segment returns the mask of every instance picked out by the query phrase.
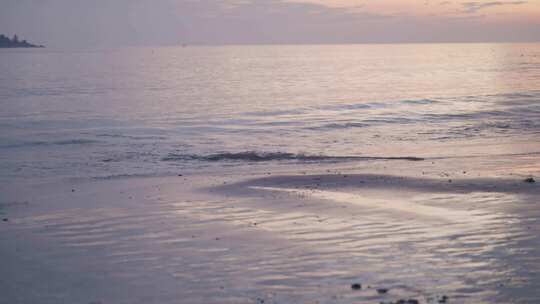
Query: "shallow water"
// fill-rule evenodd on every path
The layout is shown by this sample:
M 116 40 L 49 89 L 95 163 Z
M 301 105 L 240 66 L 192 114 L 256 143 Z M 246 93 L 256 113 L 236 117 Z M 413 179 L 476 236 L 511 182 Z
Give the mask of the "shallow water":
M 207 175 L 158 179 L 124 179 L 78 183 L 61 187 L 44 187 L 55 191 L 34 190 L 36 197 L 28 205 L 9 207 L 10 221 L 0 226 L 0 258 L 6 262 L 0 281 L 4 298 L 25 303 L 135 303 L 200 303 L 374 303 L 397 301 L 401 299 L 418 299 L 422 304 L 437 303 L 445 295 L 451 303 L 536 303 L 540 296 L 537 275 L 540 270 L 539 238 L 538 187 L 517 181 L 475 179 L 451 184 L 439 178 L 395 178 L 379 175 L 347 175 L 324 174 L 265 177 L 246 181 L 244 176 L 212 177 Z M 351 290 L 352 283 L 362 283 L 362 290 Z M 377 288 L 389 289 L 387 293 L 379 294 Z M 32 189 L 19 197 L 30 196 Z
M 0 176 L 3 181 L 76 177 L 105 177 L 139 175 L 164 175 L 180 171 L 245 164 L 249 167 L 262 160 L 280 164 L 328 161 L 358 161 L 360 157 L 441 157 L 539 152 L 537 137 L 540 131 L 540 44 L 418 44 L 410 45 L 277 46 L 250 46 L 118 49 L 88 51 L 46 50 L 1 50 L 0 57 Z
M 538 303 L 539 293 L 540 238 L 539 183 L 523 183 L 524 177 L 540 175 L 540 44 L 420 44 L 408 45 L 292 46 L 248 46 L 122 49 L 85 51 L 49 50 L 0 50 L 0 217 L 0 260 L 4 261 L 0 277 L 1 298 L 13 303 L 277 303 L 378 303 L 413 298 L 423 303 L 436 303 L 445 295 L 452 303 Z M 355 281 L 364 284 L 361 291 L 350 290 Z M 378 294 L 375 288 L 388 288 L 388 294 Z

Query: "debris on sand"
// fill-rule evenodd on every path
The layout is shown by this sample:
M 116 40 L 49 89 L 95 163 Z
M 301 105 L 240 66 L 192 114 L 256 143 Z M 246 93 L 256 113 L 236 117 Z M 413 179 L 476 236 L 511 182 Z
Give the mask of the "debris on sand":
M 400 300 L 393 302 L 380 302 L 380 304 L 419 304 L 419 301 L 416 299 L 400 299 Z
M 444 295 L 442 296 L 438 299 L 438 303 L 447 303 L 448 301 L 448 296 Z
M 356 290 L 360 290 L 362 289 L 362 285 L 359 283 L 355 283 L 351 285 L 351 289 Z
M 419 301 L 416 299 L 410 299 L 404 300 L 406 299 L 401 299 L 397 301 L 396 304 L 419 304 Z
M 534 178 L 532 177 L 528 177 L 530 178 L 526 178 L 524 181 L 524 182 L 529 183 L 534 183 L 536 182 Z

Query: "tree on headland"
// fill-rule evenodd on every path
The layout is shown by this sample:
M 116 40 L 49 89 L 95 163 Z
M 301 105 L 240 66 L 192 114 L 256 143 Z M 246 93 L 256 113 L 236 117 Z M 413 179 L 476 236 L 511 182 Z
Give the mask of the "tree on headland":
M 35 45 L 30 43 L 25 40 L 19 41 L 19 37 L 15 34 L 12 39 L 11 39 L 5 35 L 1 34 L 0 35 L 0 48 L 40 48 L 45 46 L 39 45 Z

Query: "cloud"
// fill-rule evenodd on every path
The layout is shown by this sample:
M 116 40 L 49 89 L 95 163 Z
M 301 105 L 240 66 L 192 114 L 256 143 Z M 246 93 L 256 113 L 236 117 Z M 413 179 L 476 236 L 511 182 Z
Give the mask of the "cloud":
M 483 9 L 491 7 L 499 6 L 516 5 L 520 5 L 528 3 L 527 1 L 513 1 L 509 2 L 497 1 L 494 1 L 490 2 L 468 2 L 462 3 L 464 10 L 465 13 L 475 13 Z
M 362 27 L 367 27 L 371 24 L 394 18 L 390 15 L 369 13 L 364 11 L 358 6 L 351 8 L 329 7 L 321 4 L 275 0 L 252 0 L 236 1 L 231 5 L 231 1 L 209 1 L 201 0 L 192 2 L 188 5 L 184 2 L 177 2 L 176 10 L 182 12 L 180 17 L 184 19 L 183 38 L 188 43 L 232 44 L 237 43 L 336 43 L 350 41 L 355 28 Z
M 420 16 L 411 11 L 391 12 L 383 9 L 369 11 L 370 5 L 350 7 L 330 7 L 321 2 L 317 3 L 294 0 L 81 0 L 1 0 L 3 4 L 0 13 L 0 29 L 9 35 L 17 34 L 24 39 L 49 46 L 89 47 L 137 45 L 222 44 L 372 43 L 406 42 L 483 41 L 540 41 L 540 19 L 513 20 L 488 24 L 478 21 L 485 16 L 473 13 L 490 6 L 522 4 L 526 1 L 468 2 L 462 5 L 469 13 L 448 13 Z

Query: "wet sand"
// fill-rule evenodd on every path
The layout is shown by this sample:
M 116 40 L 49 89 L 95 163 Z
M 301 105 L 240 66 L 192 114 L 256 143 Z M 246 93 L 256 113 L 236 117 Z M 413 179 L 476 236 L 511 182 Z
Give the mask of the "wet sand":
M 345 165 L 327 164 L 276 169 L 254 172 L 229 170 L 221 172 L 183 172 L 181 176 L 95 180 L 73 180 L 69 182 L 1 187 L 0 216 L 8 221 L 0 221 L 1 303 L 375 303 L 414 299 L 423 303 L 536 303 L 540 298 L 540 229 L 540 184 L 523 182 L 527 176 L 538 173 L 538 156 L 526 156 L 506 165 L 503 159 L 487 159 L 482 166 L 472 167 L 465 161 L 423 161 L 387 160 Z M 355 283 L 361 284 L 360 290 L 350 288 Z

